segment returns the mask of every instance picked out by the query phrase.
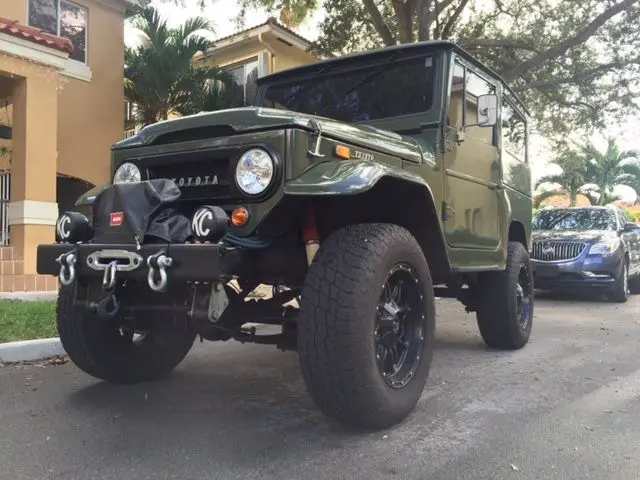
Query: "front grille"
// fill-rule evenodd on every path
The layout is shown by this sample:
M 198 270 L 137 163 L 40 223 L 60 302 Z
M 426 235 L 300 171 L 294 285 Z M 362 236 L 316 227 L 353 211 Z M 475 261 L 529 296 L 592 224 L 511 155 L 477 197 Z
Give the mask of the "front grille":
M 584 251 L 586 247 L 586 244 L 578 242 L 539 241 L 533 243 L 531 258 L 534 260 L 549 262 L 565 261 L 574 259 L 580 256 Z
M 187 200 L 205 199 L 218 200 L 228 200 L 239 196 L 233 180 L 233 174 L 231 170 L 231 161 L 232 155 L 228 152 L 190 152 L 171 155 L 164 155 L 160 157 L 149 157 L 141 159 L 140 164 L 145 169 L 149 179 L 167 178 L 173 180 L 178 186 L 182 193 L 182 199 Z

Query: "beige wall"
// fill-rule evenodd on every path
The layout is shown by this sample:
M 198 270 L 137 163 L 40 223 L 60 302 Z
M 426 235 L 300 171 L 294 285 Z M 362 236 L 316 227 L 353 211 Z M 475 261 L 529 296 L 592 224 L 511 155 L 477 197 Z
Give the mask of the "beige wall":
M 311 63 L 317 59 L 314 56 L 294 46 L 289 46 L 282 43 L 271 33 L 266 32 L 262 36 L 263 44 L 256 38 L 250 38 L 236 44 L 226 46 L 215 51 L 207 59 L 210 63 L 223 67 L 247 61 L 263 53 L 268 53 L 272 58 L 272 64 L 268 73 L 272 73 L 291 68 Z
M 58 150 L 57 171 L 98 184 L 108 181 L 110 172 L 110 146 L 124 137 L 124 99 L 122 66 L 124 61 L 124 2 L 120 0 L 71 0 L 75 3 L 88 8 L 87 61 L 92 73 L 91 82 L 62 75 L 59 99 L 58 122 Z M 27 0 L 0 0 L 0 16 L 17 20 L 23 24 L 27 24 Z

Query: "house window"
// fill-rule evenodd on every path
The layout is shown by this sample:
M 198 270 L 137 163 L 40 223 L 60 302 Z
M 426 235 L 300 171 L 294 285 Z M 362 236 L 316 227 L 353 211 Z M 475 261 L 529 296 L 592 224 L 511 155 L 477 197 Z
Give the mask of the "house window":
M 38 28 L 47 33 L 70 39 L 74 46 L 74 53 L 69 57 L 75 60 L 87 64 L 87 30 L 88 12 L 86 8 L 65 0 L 29 0 L 29 11 L 28 15 L 29 25 Z
M 237 64 L 227 68 L 234 78 L 234 82 L 232 94 L 234 98 L 234 104 L 239 106 L 252 104 L 257 90 L 256 82 L 259 76 L 259 61 L 257 57 L 241 64 Z

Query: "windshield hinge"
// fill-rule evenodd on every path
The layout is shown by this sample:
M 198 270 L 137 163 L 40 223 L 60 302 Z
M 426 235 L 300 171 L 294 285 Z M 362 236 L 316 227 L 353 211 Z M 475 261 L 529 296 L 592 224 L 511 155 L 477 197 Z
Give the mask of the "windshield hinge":
M 308 124 L 312 131 L 311 137 L 314 142 L 313 147 L 308 150 L 308 154 L 313 157 L 320 158 L 324 157 L 324 154 L 321 154 L 319 150 L 321 142 L 322 136 L 321 138 L 322 133 L 320 124 L 314 119 L 311 119 Z

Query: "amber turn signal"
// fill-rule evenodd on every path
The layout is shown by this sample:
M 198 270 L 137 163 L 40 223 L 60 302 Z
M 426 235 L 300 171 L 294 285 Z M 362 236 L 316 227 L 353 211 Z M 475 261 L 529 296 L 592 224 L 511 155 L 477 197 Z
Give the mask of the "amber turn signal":
M 249 214 L 248 210 L 244 207 L 239 207 L 234 209 L 231 216 L 231 220 L 232 224 L 236 227 L 241 227 L 245 226 L 248 222 L 249 218 Z
M 347 147 L 343 145 L 337 145 L 335 149 L 335 154 L 338 158 L 345 159 L 345 160 L 350 159 L 350 149 Z

